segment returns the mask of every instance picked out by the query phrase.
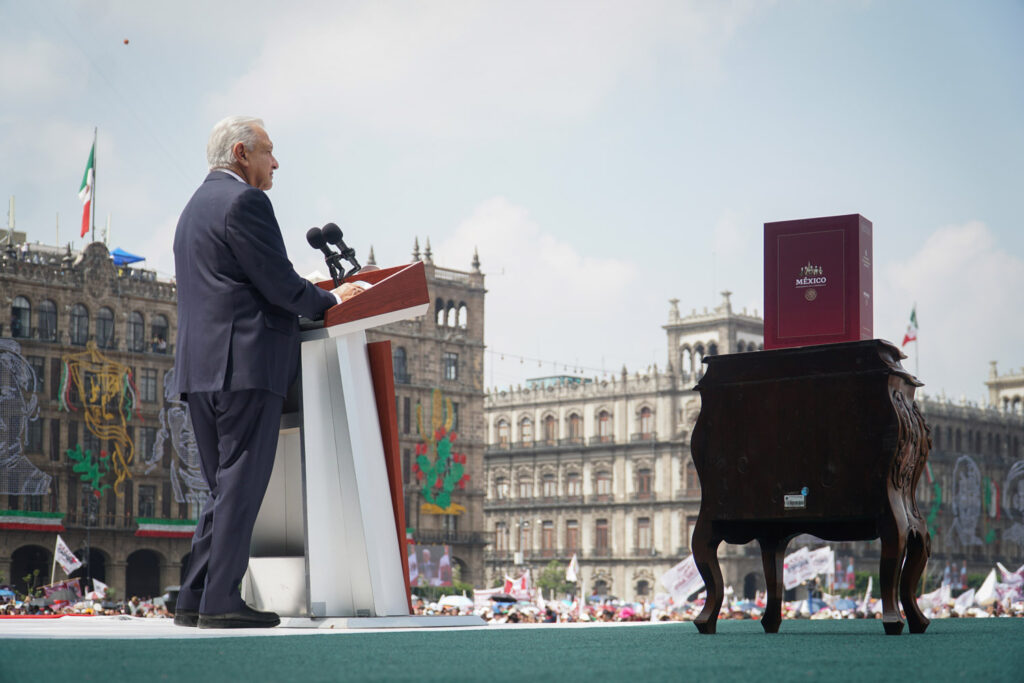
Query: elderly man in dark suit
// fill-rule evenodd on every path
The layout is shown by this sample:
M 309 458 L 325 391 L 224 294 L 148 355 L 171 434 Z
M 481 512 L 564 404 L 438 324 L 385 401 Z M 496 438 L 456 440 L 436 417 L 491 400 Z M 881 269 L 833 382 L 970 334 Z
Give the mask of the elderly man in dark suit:
M 183 210 L 176 229 L 174 247 L 178 301 L 178 323 L 173 390 L 187 397 L 204 476 L 211 490 L 194 533 L 188 565 L 177 602 L 175 624 L 205 628 L 271 627 L 280 623 L 277 614 L 251 609 L 240 597 L 240 582 L 247 567 L 252 530 L 271 474 L 284 398 L 297 373 L 299 353 L 299 315 L 312 319 L 320 318 L 326 309 L 358 291 L 345 285 L 330 293 L 299 277 L 289 260 L 272 205 L 264 191 L 270 189 L 278 163 L 261 119 L 232 117 L 219 122 L 212 131 L 207 149 L 210 173 Z

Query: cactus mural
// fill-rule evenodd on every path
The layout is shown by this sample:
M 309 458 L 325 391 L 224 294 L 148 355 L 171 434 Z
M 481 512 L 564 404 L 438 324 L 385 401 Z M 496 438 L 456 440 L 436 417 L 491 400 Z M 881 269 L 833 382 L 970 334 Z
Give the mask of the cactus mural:
M 425 426 L 422 404 L 418 403 L 416 408 L 417 426 L 421 441 L 416 445 L 416 456 L 413 468 L 416 477 L 422 484 L 421 492 L 425 501 L 420 510 L 428 514 L 458 515 L 465 511 L 465 507 L 452 502 L 451 497 L 456 487 L 464 489 L 470 477 L 466 472 L 466 455 L 453 451 L 457 434 L 452 429 L 455 418 L 451 398 L 445 398 L 439 389 L 433 389 L 429 430 Z

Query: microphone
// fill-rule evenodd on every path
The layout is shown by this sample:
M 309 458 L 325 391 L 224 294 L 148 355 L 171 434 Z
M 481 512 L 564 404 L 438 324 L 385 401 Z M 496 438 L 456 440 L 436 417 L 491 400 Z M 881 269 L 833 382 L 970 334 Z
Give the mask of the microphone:
M 339 268 L 337 262 L 341 255 L 333 251 L 327 246 L 327 242 L 322 230 L 318 227 L 311 227 L 306 234 L 306 239 L 310 246 L 321 251 L 325 256 L 325 261 L 327 265 L 335 287 L 340 286 L 341 282 L 339 275 Z
M 325 225 L 322 230 L 322 237 L 328 242 L 336 246 L 340 252 L 340 256 L 349 262 L 353 267 L 342 279 L 346 278 L 359 271 L 361 267 L 356 258 L 356 254 L 354 249 L 349 247 L 343 240 L 343 234 L 340 228 L 334 223 L 330 222 Z

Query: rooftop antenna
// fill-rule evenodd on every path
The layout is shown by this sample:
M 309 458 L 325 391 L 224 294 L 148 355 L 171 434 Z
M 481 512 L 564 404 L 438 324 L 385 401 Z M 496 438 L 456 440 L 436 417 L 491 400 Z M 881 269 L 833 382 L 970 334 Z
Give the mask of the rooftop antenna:
M 11 194 L 9 202 L 8 227 L 8 236 L 7 241 L 9 245 L 13 244 L 14 239 L 15 221 L 15 196 Z

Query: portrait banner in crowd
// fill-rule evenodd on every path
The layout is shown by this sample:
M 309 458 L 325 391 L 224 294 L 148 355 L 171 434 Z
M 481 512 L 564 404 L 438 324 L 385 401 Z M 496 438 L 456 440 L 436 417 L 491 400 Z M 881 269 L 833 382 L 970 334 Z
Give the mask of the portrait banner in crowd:
M 10 339 L 0 339 L 0 495 L 44 495 L 50 492 L 51 477 L 37 468 L 25 454 L 30 424 L 39 419 L 39 405 L 36 393 L 37 379 L 31 364 L 22 356 L 20 344 Z
M 409 577 L 411 586 L 452 586 L 453 582 L 450 547 L 446 545 L 417 545 L 409 545 Z

